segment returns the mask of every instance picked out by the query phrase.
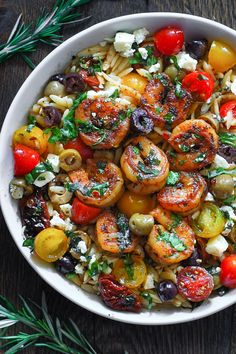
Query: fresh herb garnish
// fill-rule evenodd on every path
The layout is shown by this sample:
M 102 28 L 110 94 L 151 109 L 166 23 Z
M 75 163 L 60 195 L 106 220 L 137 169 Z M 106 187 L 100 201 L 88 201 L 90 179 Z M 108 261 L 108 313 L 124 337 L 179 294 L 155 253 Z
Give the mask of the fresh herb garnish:
M 134 265 L 133 260 L 131 254 L 127 253 L 129 254 L 125 254 L 124 261 L 125 269 L 128 276 L 128 279 L 131 280 L 133 279 L 134 275 Z
M 110 98 L 115 99 L 119 97 L 119 91 L 120 90 L 116 89 L 115 90 L 111 96 L 110 97 Z
M 27 117 L 27 121 L 28 125 L 26 130 L 27 132 L 31 132 L 34 127 L 35 127 L 36 123 L 36 118 L 34 116 L 30 115 Z
M 148 155 L 145 159 L 145 162 L 147 162 L 147 164 L 158 166 L 159 165 L 161 161 L 156 157 L 155 152 L 153 149 L 150 149 L 150 151 Z
M 195 163 L 199 163 L 203 161 L 204 161 L 205 157 L 206 157 L 206 153 L 200 153 L 194 160 Z
M 120 250 L 123 251 L 131 244 L 130 234 L 129 225 L 127 217 L 123 214 L 122 213 L 118 213 L 116 222 L 118 227 L 119 232 L 118 235 L 118 242 Z
M 53 168 L 52 167 L 49 163 L 45 162 L 41 162 L 29 173 L 25 175 L 25 179 L 28 184 L 32 184 L 40 174 L 45 172 L 48 171 L 53 172 Z
M 138 50 L 134 53 L 133 57 L 129 59 L 129 63 L 132 65 L 139 64 L 141 64 L 148 67 L 153 65 L 157 63 L 158 61 L 158 60 L 153 54 L 153 47 L 151 46 L 146 46 L 145 48 L 147 51 L 147 58 L 145 59 L 144 60 Z
M 178 145 L 180 150 L 183 152 L 188 152 L 192 149 L 190 147 L 184 144 L 180 144 Z
M 94 196 L 95 198 L 95 192 L 100 195 L 98 196 L 104 196 L 104 195 L 109 187 L 109 183 L 108 182 L 100 183 L 102 184 L 96 183 L 91 183 L 91 186 L 89 187 L 82 186 L 81 184 L 77 182 L 73 183 L 69 182 L 66 182 L 64 185 L 67 190 L 72 193 L 78 191 L 84 195 L 87 196 Z
M 173 221 L 171 225 L 171 229 L 173 229 L 177 227 L 182 221 L 182 216 L 178 214 L 176 214 L 172 212 L 171 214 L 171 218 Z
M 139 155 L 139 150 L 137 146 L 132 146 L 132 151 L 137 155 Z
M 157 170 L 153 170 L 152 168 L 145 166 L 145 164 L 140 161 L 138 162 L 138 166 L 139 170 L 146 176 L 144 178 L 149 178 L 157 176 L 159 173 L 159 171 Z M 138 175 L 140 179 L 143 179 L 143 177 L 140 173 Z
M 32 251 L 34 248 L 34 238 L 28 238 L 24 240 L 22 245 L 23 247 L 27 247 L 31 249 Z
M 176 185 L 176 184 L 179 180 L 180 176 L 179 172 L 170 171 L 168 175 L 166 184 L 169 186 L 171 186 Z
M 159 107 L 155 107 L 155 112 L 159 114 L 160 113 L 163 111 L 163 108 Z
M 153 306 L 153 300 L 151 295 L 149 295 L 151 294 L 147 292 L 143 292 L 140 294 L 148 303 L 148 307 L 147 305 L 148 310 L 151 310 Z
M 170 244 L 175 250 L 179 251 L 183 251 L 187 248 L 183 241 L 179 238 L 175 232 L 170 232 L 164 231 L 164 232 L 159 230 L 159 232 L 158 237 L 157 237 L 159 241 L 163 241 Z
M 220 141 L 225 144 L 233 147 L 236 148 L 236 134 L 232 133 L 228 133 L 226 132 L 224 133 L 220 133 L 218 134 L 219 136 Z
M 182 89 L 182 85 L 181 84 L 177 79 L 175 89 L 175 93 L 176 97 L 181 98 L 184 96 L 185 92 L 186 91 Z
M 106 260 L 102 262 L 99 263 L 96 259 L 94 262 L 90 262 L 89 264 L 88 271 L 89 278 L 90 276 L 91 278 L 99 274 L 100 273 L 104 273 L 106 274 L 109 268 L 108 262 Z
M 225 169 L 221 167 L 220 167 L 218 168 L 217 168 L 208 172 L 208 179 L 210 179 L 223 174 L 236 175 L 236 168 L 229 170 Z
M 236 196 L 234 195 L 232 195 L 227 198 L 223 200 L 223 204 L 227 205 L 231 205 L 236 199 Z
M 165 121 L 166 119 L 167 124 L 169 124 L 169 125 L 173 123 L 176 117 L 173 113 L 169 112 L 164 116 Z
M 180 70 L 180 67 L 178 63 L 177 58 L 175 55 L 173 55 L 169 57 L 171 63 L 175 65 L 173 66 L 175 66 L 177 70 Z
M 100 174 L 104 173 L 104 171 L 107 165 L 107 162 L 103 161 L 98 161 L 96 164 L 97 169 Z
M 155 79 L 159 79 L 163 86 L 168 86 L 168 82 L 167 79 L 162 75 L 164 74 L 158 73 L 160 74 L 155 74 L 154 77 Z

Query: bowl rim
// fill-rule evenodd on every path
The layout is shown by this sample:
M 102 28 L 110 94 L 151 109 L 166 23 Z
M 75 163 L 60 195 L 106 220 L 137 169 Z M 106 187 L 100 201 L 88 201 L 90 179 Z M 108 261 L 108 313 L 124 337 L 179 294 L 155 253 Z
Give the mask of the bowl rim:
M 204 311 L 192 313 L 192 317 L 178 318 L 169 320 L 166 318 L 164 322 L 161 318 L 153 319 L 152 317 L 156 315 L 154 311 L 151 316 L 146 316 L 146 318 L 139 314 L 135 316 L 139 316 L 139 320 L 128 312 L 127 313 L 114 311 L 104 306 L 102 312 L 95 307 L 91 308 L 90 303 L 80 303 L 71 296 L 65 295 L 62 289 L 56 287 L 56 285 L 49 280 L 43 270 L 39 271 L 35 263 L 31 259 L 27 258 L 26 254 L 22 252 L 22 248 L 16 241 L 14 235 L 14 230 L 11 225 L 11 221 L 7 214 L 7 206 L 8 204 L 4 197 L 5 190 L 0 187 L 0 199 L 2 212 L 9 231 L 14 241 L 20 252 L 31 266 L 44 281 L 66 298 L 89 311 L 106 318 L 111 319 L 125 323 L 144 325 L 165 325 L 182 323 L 196 320 L 207 317 L 228 307 L 236 303 L 236 298 L 232 297 L 219 306 L 208 309 L 206 307 Z M 100 29 L 104 26 L 117 23 L 122 20 L 131 20 L 134 18 L 146 19 L 147 18 L 160 17 L 172 20 L 179 19 L 184 19 L 197 21 L 208 24 L 212 28 L 216 27 L 222 29 L 222 31 L 232 35 L 236 40 L 236 31 L 222 24 L 212 20 L 198 16 L 183 13 L 169 12 L 156 12 L 154 11 L 120 16 L 103 21 L 91 26 L 76 34 L 66 40 L 51 52 L 43 59 L 26 79 L 18 91 L 10 106 L 6 115 L 1 129 L 0 150 L 1 151 L 1 147 L 4 146 L 4 139 L 1 138 L 7 132 L 15 105 L 16 105 L 22 93 L 29 84 L 31 80 L 45 65 L 51 58 L 55 56 L 69 44 L 90 33 Z M 140 319 L 142 323 L 139 322 Z

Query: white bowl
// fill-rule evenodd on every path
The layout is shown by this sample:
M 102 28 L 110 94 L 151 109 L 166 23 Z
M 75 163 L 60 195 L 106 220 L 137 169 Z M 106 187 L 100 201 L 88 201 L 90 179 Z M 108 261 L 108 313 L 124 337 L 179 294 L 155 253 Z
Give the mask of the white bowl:
M 236 289 L 229 292 L 223 297 L 216 296 L 211 298 L 193 311 L 173 308 L 159 311 L 144 311 L 138 314 L 114 311 L 106 307 L 98 297 L 86 293 L 57 273 L 54 267 L 49 266 L 30 255 L 29 249 L 22 247 L 22 227 L 16 202 L 11 199 L 8 190 L 8 186 L 13 174 L 13 163 L 11 145 L 12 136 L 14 131 L 25 123 L 28 110 L 40 95 L 42 89 L 49 77 L 56 73 L 61 72 L 70 61 L 73 54 L 84 48 L 102 41 L 105 37 L 113 35 L 119 30 L 126 30 L 130 31 L 145 26 L 151 33 L 166 25 L 179 25 L 183 30 L 187 39 L 194 38 L 221 39 L 236 48 L 236 32 L 225 26 L 210 20 L 190 15 L 171 13 L 145 13 L 120 17 L 103 22 L 93 26 L 70 38 L 53 51 L 40 63 L 23 84 L 11 105 L 4 122 L 1 133 L 0 152 L 0 196 L 2 211 L 11 234 L 20 251 L 29 263 L 42 278 L 56 290 L 68 299 L 90 311 L 108 318 L 128 323 L 148 325 L 155 325 L 172 324 L 191 321 L 210 315 L 231 305 L 236 302 Z

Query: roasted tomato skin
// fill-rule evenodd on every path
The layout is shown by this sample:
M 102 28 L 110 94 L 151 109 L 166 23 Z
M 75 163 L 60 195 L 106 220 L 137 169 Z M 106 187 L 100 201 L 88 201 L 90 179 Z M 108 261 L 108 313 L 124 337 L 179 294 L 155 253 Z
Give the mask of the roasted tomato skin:
M 198 266 L 187 266 L 181 270 L 178 274 L 177 279 L 177 286 L 179 294 L 188 300 L 194 302 L 200 302 L 208 298 L 212 291 L 214 286 L 213 280 L 212 276 L 208 273 L 206 269 Z
M 99 278 L 99 288 L 100 294 L 104 303 L 109 307 L 115 310 L 121 311 L 140 312 L 141 310 L 141 301 L 138 295 L 134 293 L 125 286 L 119 284 L 112 275 L 101 275 Z

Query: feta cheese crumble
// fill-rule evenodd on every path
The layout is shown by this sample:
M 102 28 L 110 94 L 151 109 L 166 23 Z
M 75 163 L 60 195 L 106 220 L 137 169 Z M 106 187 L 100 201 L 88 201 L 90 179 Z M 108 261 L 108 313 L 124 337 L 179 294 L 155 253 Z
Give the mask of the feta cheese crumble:
M 144 48 L 139 48 L 138 50 L 142 58 L 142 59 L 146 60 L 148 57 L 148 51 Z
M 185 69 L 188 71 L 195 71 L 197 66 L 198 61 L 192 58 L 188 53 L 184 52 L 181 52 L 176 55 L 177 62 L 180 68 Z
M 157 64 L 154 64 L 150 67 L 148 71 L 150 72 L 148 73 L 154 73 L 158 72 L 158 71 L 160 68 L 160 63 L 155 63 Z
M 59 156 L 54 154 L 48 154 L 46 161 L 48 163 L 52 166 L 53 172 L 58 173 L 59 173 L 60 168 L 59 164 L 60 166 Z
M 224 213 L 231 219 L 234 221 L 236 221 L 236 216 L 232 207 L 228 206 L 224 206 L 220 207 L 220 210 Z
M 78 248 L 82 254 L 85 254 L 87 251 L 87 247 L 85 241 L 82 240 L 78 242 Z
M 217 257 L 221 257 L 228 247 L 228 243 L 225 238 L 221 235 L 219 235 L 217 236 L 212 238 L 208 241 L 205 249 L 207 253 Z
M 134 31 L 133 34 L 135 38 L 135 42 L 138 44 L 142 43 L 145 39 L 148 34 L 149 36 L 149 33 L 146 28 L 141 28 L 139 29 Z
M 132 56 L 134 52 L 134 51 L 132 48 L 133 43 L 135 42 L 135 38 L 134 34 L 127 33 L 123 32 L 117 32 L 115 37 L 114 46 L 115 50 L 121 54 L 123 56 Z

